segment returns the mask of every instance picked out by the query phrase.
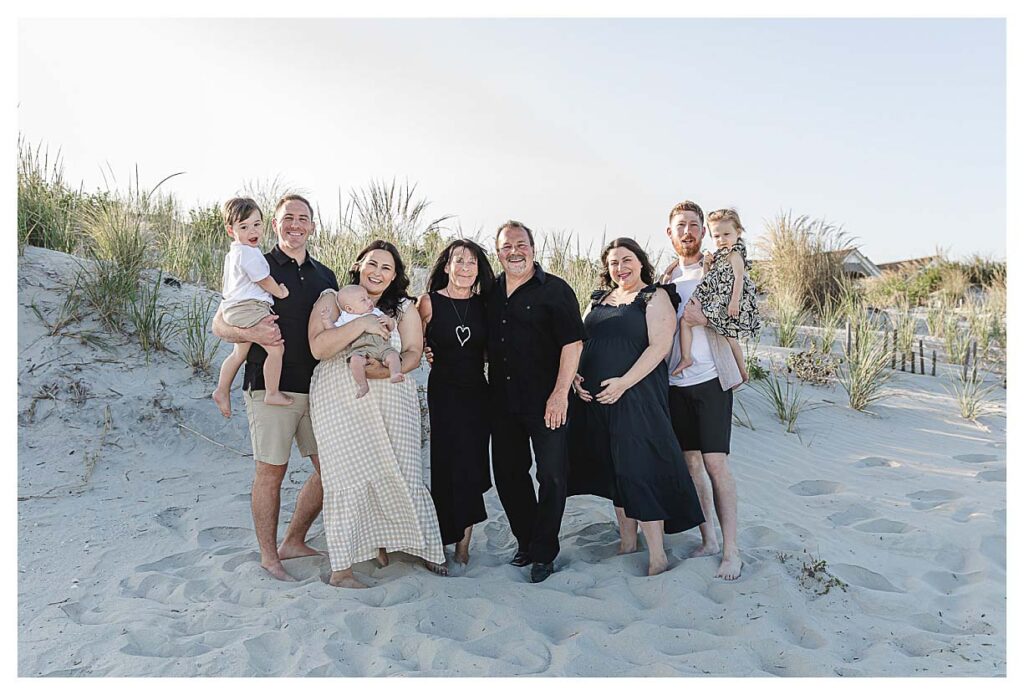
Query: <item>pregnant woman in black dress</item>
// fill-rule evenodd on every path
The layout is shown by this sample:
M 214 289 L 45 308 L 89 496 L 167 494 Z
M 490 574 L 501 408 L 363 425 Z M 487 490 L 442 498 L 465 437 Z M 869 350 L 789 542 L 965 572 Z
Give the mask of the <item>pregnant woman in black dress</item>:
M 649 575 L 657 575 L 669 567 L 663 544 L 663 533 L 674 533 L 695 527 L 704 521 L 699 500 L 673 431 L 668 408 L 668 376 L 665 358 L 672 346 L 678 297 L 671 286 L 668 291 L 653 284 L 653 270 L 645 253 L 633 239 L 614 239 L 602 253 L 602 290 L 595 292 L 584 320 L 587 335 L 574 388 L 578 397 L 571 400 L 569 423 L 570 453 L 569 494 L 593 494 L 613 501 L 620 530 L 620 554 L 636 551 L 638 521 L 649 550 Z
M 417 302 L 423 325 L 426 345 L 433 352 L 428 384 L 428 402 L 430 422 L 430 488 L 444 545 L 455 544 L 455 562 L 468 563 L 468 552 L 473 525 L 487 519 L 483 495 L 491 486 L 489 455 L 490 433 L 486 407 L 487 385 L 484 373 L 484 353 L 487 341 L 483 298 L 493 287 L 494 277 L 483 249 L 473 241 L 461 239 L 452 242 L 440 255 L 427 279 L 427 291 Z

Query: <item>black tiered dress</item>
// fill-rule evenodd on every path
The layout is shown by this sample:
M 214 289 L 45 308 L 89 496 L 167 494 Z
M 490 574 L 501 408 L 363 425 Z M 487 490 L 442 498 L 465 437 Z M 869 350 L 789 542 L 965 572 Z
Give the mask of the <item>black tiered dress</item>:
M 430 489 L 437 514 L 442 541 L 446 545 L 456 543 L 463 538 L 465 528 L 488 518 L 482 496 L 491 486 L 489 450 L 490 431 L 487 404 L 487 384 L 484 372 L 484 356 L 487 330 L 483 299 L 476 295 L 468 299 L 454 299 L 431 291 L 432 317 L 427 327 L 426 344 L 433 350 L 433 361 L 428 380 L 428 403 L 430 423 Z M 459 325 L 469 328 L 468 335 Z
M 585 403 L 574 394 L 571 398 L 569 424 L 570 452 L 569 495 L 592 494 L 612 500 L 615 506 L 624 508 L 627 517 L 641 521 L 665 520 L 665 533 L 675 533 L 695 527 L 704 521 L 698 497 L 673 430 L 668 407 L 668 378 L 666 362 L 660 361 L 657 367 L 613 404 Z M 593 292 L 591 308 L 584 321 L 587 337 L 577 372 L 584 378 L 582 386 L 596 397 L 603 380 L 624 375 L 649 346 L 646 316 L 647 305 L 659 287 L 650 285 L 639 292 L 632 303 L 616 306 L 600 304 L 609 291 Z M 673 286 L 663 286 L 677 307 L 679 299 Z

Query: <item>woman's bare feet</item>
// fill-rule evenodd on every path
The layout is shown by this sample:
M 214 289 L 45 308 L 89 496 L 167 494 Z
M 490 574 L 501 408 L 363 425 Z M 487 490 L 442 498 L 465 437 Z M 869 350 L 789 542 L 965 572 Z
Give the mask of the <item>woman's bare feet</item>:
M 454 557 L 454 561 L 460 564 L 464 565 L 468 564 L 469 558 L 469 553 L 468 551 L 470 543 L 472 526 L 467 528 L 463 537 L 460 541 L 456 543 Z
M 387 552 L 385 548 L 379 548 L 377 558 L 377 562 L 381 568 L 389 566 L 389 557 Z
M 738 579 L 741 573 L 742 563 L 738 550 L 728 555 L 724 555 L 715 577 L 730 580 Z
M 655 576 L 662 573 L 668 569 L 668 561 L 667 556 L 663 553 L 659 555 L 652 553 L 649 560 L 648 576 Z
M 368 586 L 354 578 L 351 568 L 347 570 L 337 571 L 332 572 L 329 580 L 329 584 L 336 587 L 342 588 L 359 589 L 366 588 Z
M 230 418 L 231 416 L 230 392 L 217 389 L 212 393 L 212 398 L 222 414 L 226 418 Z
M 285 406 L 292 405 L 295 400 L 280 391 L 274 392 L 267 391 L 263 401 L 265 405 Z
M 447 563 L 439 564 L 424 560 L 424 564 L 428 570 L 436 574 L 443 576 L 448 576 L 448 570 Z
M 628 543 L 624 540 L 620 540 L 619 547 L 617 553 L 619 555 L 625 554 L 629 554 L 633 553 L 637 551 L 637 540 L 634 536 L 631 543 Z

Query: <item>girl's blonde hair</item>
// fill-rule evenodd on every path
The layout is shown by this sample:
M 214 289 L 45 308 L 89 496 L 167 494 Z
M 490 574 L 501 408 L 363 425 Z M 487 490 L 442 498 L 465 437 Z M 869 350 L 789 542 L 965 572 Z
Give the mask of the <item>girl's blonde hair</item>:
M 707 216 L 707 220 L 709 224 L 714 222 L 727 221 L 732 222 L 737 231 L 740 236 L 745 230 L 735 209 L 729 208 L 712 211 Z

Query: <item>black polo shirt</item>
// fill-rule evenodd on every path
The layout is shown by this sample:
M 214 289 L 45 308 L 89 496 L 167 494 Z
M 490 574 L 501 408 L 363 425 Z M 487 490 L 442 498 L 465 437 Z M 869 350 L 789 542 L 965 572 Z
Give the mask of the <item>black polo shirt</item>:
M 577 298 L 571 287 L 561 278 L 547 273 L 535 262 L 533 277 L 514 291 L 510 298 L 506 293 L 506 277 L 504 273 L 499 276 L 491 293 L 487 298 L 488 344 L 488 373 L 494 405 L 507 411 L 533 415 L 542 414 L 556 382 L 562 348 L 568 344 L 583 340 L 585 335 Z
M 277 323 L 285 343 L 280 387 L 282 391 L 308 394 L 312 373 L 318 362 L 311 354 L 308 337 L 308 323 L 313 306 L 324 289 L 339 289 L 334 272 L 311 257 L 308 251 L 301 266 L 276 245 L 269 253 L 265 254 L 273 279 L 287 288 L 290 294 L 284 299 L 274 298 L 273 310 L 279 317 Z M 261 390 L 265 388 L 262 369 L 267 353 L 259 344 L 253 344 L 248 352 L 243 381 L 243 389 Z

